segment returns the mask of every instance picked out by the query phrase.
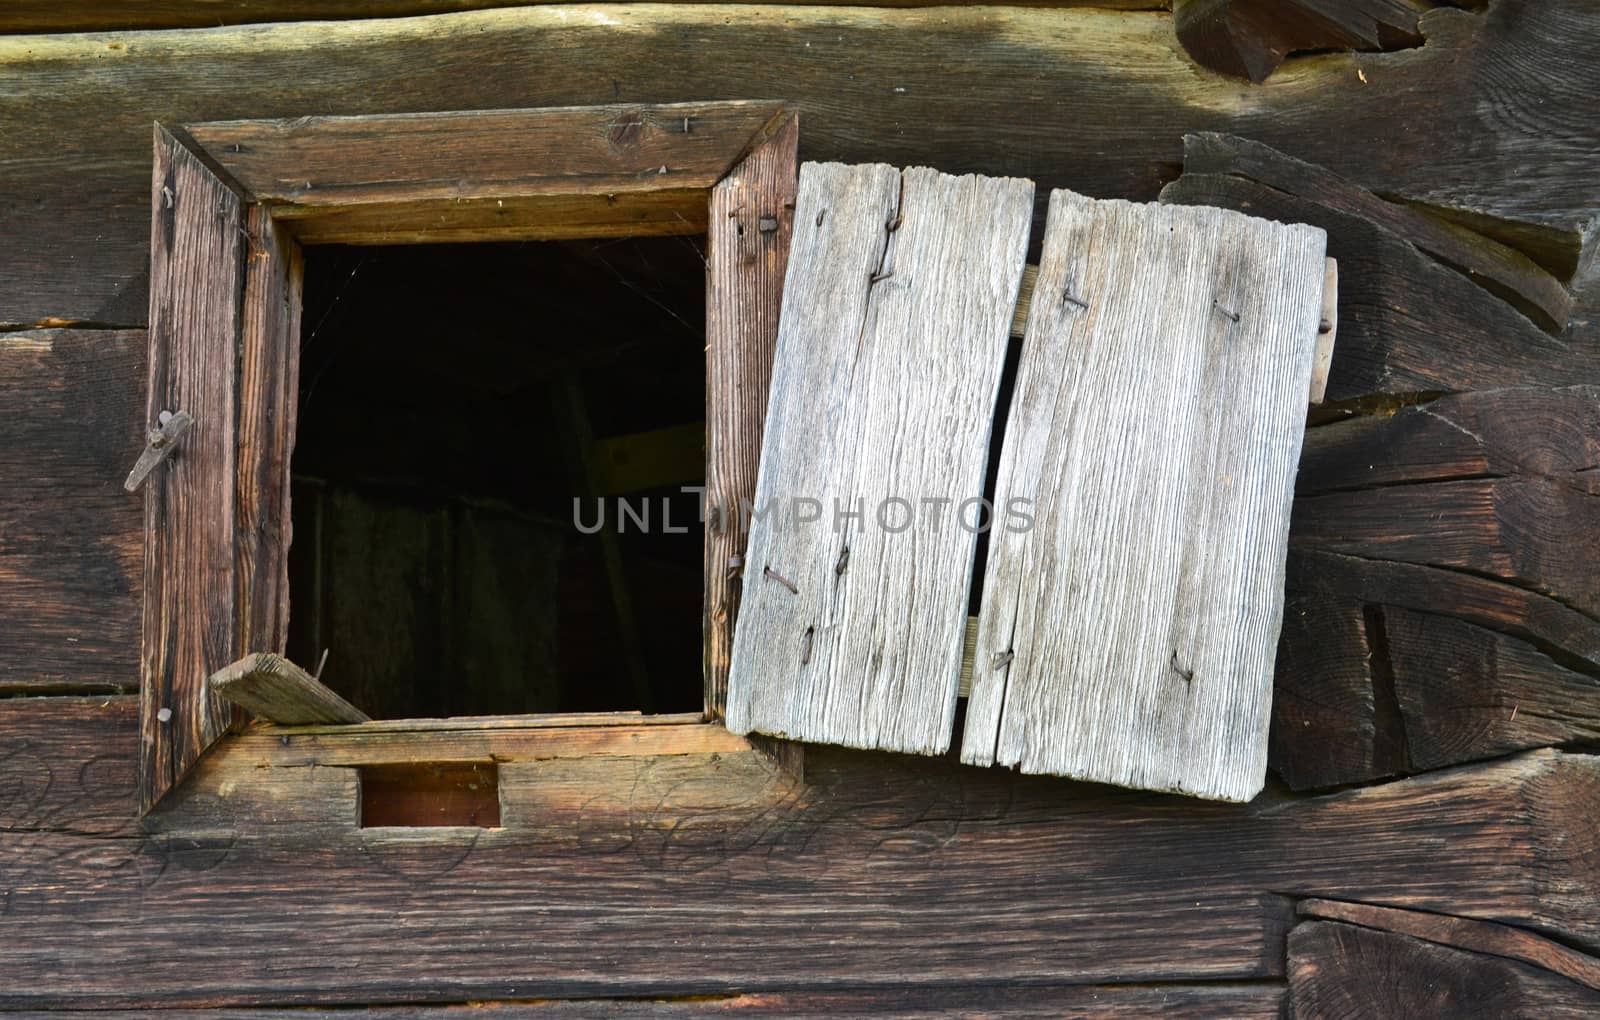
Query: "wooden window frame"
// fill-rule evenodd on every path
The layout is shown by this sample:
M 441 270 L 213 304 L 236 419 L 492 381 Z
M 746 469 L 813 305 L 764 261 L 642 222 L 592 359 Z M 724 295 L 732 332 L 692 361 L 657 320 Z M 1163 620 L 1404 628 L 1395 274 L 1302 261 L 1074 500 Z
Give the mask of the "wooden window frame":
M 290 457 L 294 443 L 304 243 L 395 244 L 699 234 L 707 236 L 707 439 L 703 717 L 673 717 L 672 725 L 720 728 L 739 581 L 729 566 L 746 544 L 743 505 L 753 498 L 790 235 L 797 173 L 798 116 L 782 102 L 740 101 L 214 122 L 169 128 L 157 123 L 154 134 L 148 411 L 152 424 L 163 411 L 187 411 L 195 422 L 147 482 L 141 677 L 141 802 L 147 812 L 242 715 L 206 687 L 210 674 L 251 651 L 283 651 L 287 638 Z M 388 758 L 402 724 L 383 723 Z M 637 724 L 638 714 L 620 713 L 614 725 Z

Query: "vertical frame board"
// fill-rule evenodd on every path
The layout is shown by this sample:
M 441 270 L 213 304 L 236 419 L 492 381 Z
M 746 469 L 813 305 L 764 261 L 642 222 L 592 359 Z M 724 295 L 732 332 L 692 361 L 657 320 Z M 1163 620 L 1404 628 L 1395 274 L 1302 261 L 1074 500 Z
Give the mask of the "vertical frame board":
M 255 203 L 245 213 L 249 248 L 245 264 L 241 324 L 235 553 L 237 626 L 240 634 L 239 654 L 254 650 L 281 653 L 286 647 L 289 605 L 287 567 L 291 530 L 290 497 L 291 458 L 297 410 L 303 258 L 299 245 L 276 223 L 264 207 Z
M 707 412 L 704 631 L 705 704 L 708 718 L 722 718 L 726 705 L 728 673 L 741 587 L 741 562 L 748 540 L 749 520 L 745 510 L 754 501 L 785 275 L 793 227 L 797 180 L 798 116 L 792 115 L 711 190 L 707 240 Z
M 1228 800 L 1248 800 L 1264 785 L 1274 657 L 1282 621 L 1288 525 L 1322 305 L 1325 235 L 1321 228 L 1281 224 L 1224 210 L 1097 201 L 1060 190 L 1052 194 L 1044 246 L 996 482 L 997 507 L 1023 499 L 1032 506 L 1032 528 L 997 527 L 991 536 L 962 754 L 963 761 Z
M 146 554 L 141 673 L 141 800 L 146 811 L 174 785 L 235 718 L 234 706 L 206 691 L 206 677 L 238 657 L 235 579 L 235 418 L 245 225 L 241 198 L 168 131 L 156 125 L 153 172 L 148 414 L 152 427 L 163 410 L 187 411 L 195 420 L 175 454 L 146 481 Z
M 162 410 L 189 411 L 197 423 L 146 483 L 145 597 L 141 672 L 142 806 L 148 811 L 236 719 L 234 708 L 207 690 L 207 677 L 248 653 L 283 651 L 288 622 L 289 475 L 296 417 L 303 243 L 398 244 L 708 233 L 708 486 L 716 502 L 738 507 L 752 495 L 792 216 L 798 126 L 792 109 L 770 101 L 727 102 L 216 122 L 188 125 L 180 138 L 157 125 L 153 185 L 149 416 L 153 423 Z M 708 565 L 705 674 L 707 713 L 719 713 L 737 594 L 724 567 L 743 539 L 735 516 L 707 515 Z
M 800 175 L 791 255 L 755 503 L 763 516 L 752 524 L 729 681 L 727 723 L 732 732 L 936 755 L 949 747 L 960 676 L 968 597 L 991 428 L 1031 226 L 1033 184 L 1027 180 L 948 176 L 925 168 L 807 164 Z

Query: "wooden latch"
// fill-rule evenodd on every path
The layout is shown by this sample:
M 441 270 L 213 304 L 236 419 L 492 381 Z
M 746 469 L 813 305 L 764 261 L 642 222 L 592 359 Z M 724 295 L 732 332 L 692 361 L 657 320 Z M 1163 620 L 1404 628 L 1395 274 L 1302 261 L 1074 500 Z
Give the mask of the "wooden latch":
M 125 491 L 135 492 L 156 466 L 169 456 L 175 448 L 178 439 L 195 421 L 190 414 L 184 411 L 173 412 L 164 410 L 159 415 L 159 428 L 149 431 L 146 445 L 124 483 Z

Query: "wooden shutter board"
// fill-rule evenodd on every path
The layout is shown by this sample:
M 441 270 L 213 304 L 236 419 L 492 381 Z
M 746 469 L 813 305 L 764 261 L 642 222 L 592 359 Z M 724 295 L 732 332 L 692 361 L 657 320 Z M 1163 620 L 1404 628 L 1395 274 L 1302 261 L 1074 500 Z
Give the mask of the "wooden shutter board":
M 1248 800 L 1263 785 L 1273 658 L 1281 619 L 1289 507 L 1322 304 L 1325 235 L 1319 228 L 1281 225 L 1222 210 L 1098 202 L 1065 191 L 1052 194 L 1044 251 L 997 482 L 996 506 L 1031 498 L 1037 524 L 1029 531 L 998 527 L 992 532 L 962 760 L 1230 800 Z
M 146 483 L 146 538 L 141 696 L 141 800 L 146 811 L 174 785 L 235 718 L 233 706 L 202 689 L 208 675 L 237 658 L 234 577 L 235 548 L 234 486 L 237 359 L 234 345 L 241 314 L 244 219 L 241 199 L 171 134 L 156 125 L 153 177 L 148 419 L 153 422 L 162 409 L 188 411 L 196 420 L 176 450 Z
M 283 725 L 350 724 L 368 721 L 367 715 L 290 660 L 270 653 L 252 653 L 211 675 L 208 681 L 210 689 L 264 720 Z
M 720 718 L 725 711 L 734 629 L 742 583 L 731 564 L 745 552 L 750 527 L 742 509 L 755 498 L 783 289 L 793 231 L 797 181 L 798 117 L 793 114 L 710 191 L 707 242 L 707 417 L 705 467 L 704 638 L 705 701 L 708 717 Z
M 729 686 L 728 723 L 731 730 L 910 752 L 940 753 L 949 748 L 976 536 L 954 523 L 962 501 L 981 497 L 989 434 L 1031 223 L 1031 181 L 949 176 L 925 169 L 807 164 L 802 170 L 756 506 L 780 505 L 752 525 Z M 836 508 L 876 515 L 887 505 L 896 527 L 906 513 L 889 498 L 911 500 L 920 519 L 923 499 L 949 499 L 942 525 L 888 533 L 873 519 L 834 530 Z M 825 518 L 807 525 L 792 521 L 795 497 L 817 499 Z

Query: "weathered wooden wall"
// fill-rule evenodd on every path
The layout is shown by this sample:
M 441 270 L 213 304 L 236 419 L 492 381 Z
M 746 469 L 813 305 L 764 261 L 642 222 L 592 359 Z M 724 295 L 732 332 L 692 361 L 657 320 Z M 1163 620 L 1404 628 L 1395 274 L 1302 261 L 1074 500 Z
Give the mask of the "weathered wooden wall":
M 0 809 L 0 1009 L 196 1008 L 195 1016 L 278 1016 L 274 1007 L 391 1003 L 394 1017 L 449 1015 L 446 1004 L 502 1000 L 485 1015 L 1149 1015 L 1376 1015 L 1433 1009 L 1580 1016 L 1598 1009 L 1600 740 L 1599 282 L 1590 266 L 1600 128 L 1600 17 L 1585 0 L 1492 0 L 1481 10 L 1434 9 L 1421 17 L 1422 45 L 1390 52 L 1292 57 L 1259 86 L 1199 69 L 1176 40 L 1170 13 L 1071 7 L 929 8 L 543 5 L 388 19 L 467 4 L 356 4 L 342 10 L 376 20 L 63 36 L 0 35 L 0 561 Z M 1512 244 L 1572 291 L 1571 322 L 1549 333 L 1402 238 L 1234 173 L 1191 174 L 1165 196 L 1319 219 L 1345 268 L 1333 412 L 1307 435 L 1291 542 L 1289 609 L 1279 656 L 1272 764 L 1279 778 L 1254 804 L 1228 808 L 877 754 L 813 751 L 803 783 L 741 761 L 613 759 L 508 766 L 505 831 L 398 838 L 355 828 L 348 769 L 259 764 L 245 743 L 214 757 L 169 809 L 134 821 L 142 500 L 119 489 L 144 427 L 150 121 L 750 97 L 792 99 L 802 114 L 802 157 L 1020 175 L 1097 196 L 1151 199 L 1182 170 L 1185 131 L 1222 131 L 1255 139 Z M 129 22 L 59 19 L 37 4 L 0 15 L 3 31 L 116 27 Z M 173 24 L 153 2 L 131 24 Z

